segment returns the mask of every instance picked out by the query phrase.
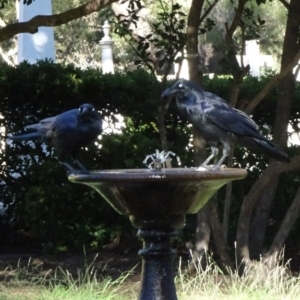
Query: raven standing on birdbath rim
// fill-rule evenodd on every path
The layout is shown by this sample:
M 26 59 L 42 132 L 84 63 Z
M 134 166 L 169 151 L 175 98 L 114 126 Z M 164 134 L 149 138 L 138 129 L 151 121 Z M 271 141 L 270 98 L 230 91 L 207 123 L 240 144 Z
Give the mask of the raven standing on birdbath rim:
M 42 139 L 47 144 L 57 149 L 59 153 L 59 159 L 69 170 L 74 171 L 72 167 L 64 161 L 66 159 L 66 155 L 70 155 L 74 159 L 74 157 L 81 148 L 86 146 L 96 139 L 102 132 L 102 119 L 100 115 L 91 104 L 83 104 L 77 109 L 73 109 L 56 116 L 47 118 L 42 120 L 38 124 L 29 125 L 24 128 L 27 130 L 32 130 L 32 132 L 22 134 L 8 137 L 9 139 L 17 141 L 37 139 Z M 83 170 L 86 170 L 78 160 L 74 160 L 78 166 Z
M 206 141 L 211 147 L 212 153 L 202 164 L 198 169 L 208 168 L 208 164 L 212 159 L 218 155 L 219 147 L 223 147 L 223 155 L 216 165 L 212 166 L 213 170 L 219 169 L 221 165 L 230 152 L 231 144 L 236 140 L 242 145 L 247 147 L 259 149 L 269 155 L 270 157 L 283 162 L 288 162 L 290 161 L 286 153 L 271 142 L 261 135 L 255 122 L 247 115 L 243 112 L 232 107 L 223 99 L 216 95 L 205 91 L 194 82 L 182 79 L 178 81 L 171 87 L 164 91 L 162 95 L 163 98 L 175 97 L 180 114 L 193 124 L 195 129 Z

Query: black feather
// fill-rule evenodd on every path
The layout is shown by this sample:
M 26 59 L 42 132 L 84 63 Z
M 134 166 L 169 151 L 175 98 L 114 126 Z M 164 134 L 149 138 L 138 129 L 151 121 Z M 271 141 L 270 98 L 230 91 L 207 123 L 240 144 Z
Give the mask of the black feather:
M 79 149 L 86 146 L 96 139 L 102 133 L 102 119 L 100 115 L 91 104 L 83 104 L 77 109 L 73 109 L 56 116 L 44 119 L 37 123 L 26 127 L 27 130 L 32 130 L 35 132 L 26 133 L 9 137 L 9 139 L 17 141 L 40 138 L 45 142 L 58 150 L 60 159 L 65 159 L 66 155 L 74 156 Z
M 16 141 L 28 140 L 39 139 L 41 138 L 41 134 L 37 132 L 30 132 L 32 133 L 28 133 L 14 136 L 10 136 L 9 139 Z
M 194 83 L 186 80 L 179 80 L 171 87 L 163 92 L 162 97 L 175 97 L 179 112 L 193 124 L 195 128 L 200 134 L 212 147 L 213 153 L 217 154 L 219 145 L 223 147 L 223 155 L 216 166 L 218 168 L 229 153 L 231 144 L 236 140 L 247 147 L 253 146 L 261 150 L 274 159 L 284 162 L 290 161 L 286 153 L 273 143 L 269 141 L 258 132 L 258 127 L 250 117 L 241 111 L 233 108 L 223 99 L 216 95 L 205 91 Z M 204 162 L 204 167 L 214 156 L 214 155 Z

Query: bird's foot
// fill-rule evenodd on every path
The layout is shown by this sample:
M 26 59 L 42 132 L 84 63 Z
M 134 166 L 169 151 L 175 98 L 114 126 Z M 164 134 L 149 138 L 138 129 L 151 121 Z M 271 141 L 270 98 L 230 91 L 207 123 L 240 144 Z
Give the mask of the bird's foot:
M 201 171 L 220 170 L 226 169 L 228 167 L 225 165 L 220 165 L 222 166 L 216 165 L 202 165 L 195 170 L 197 171 Z
M 61 162 L 62 165 L 66 168 L 68 173 L 74 173 L 80 171 L 87 171 L 87 170 L 79 161 L 75 160 L 74 159 L 74 163 L 76 163 L 76 165 L 80 168 L 78 169 L 73 167 L 69 164 L 65 162 Z
M 205 166 L 201 166 L 197 168 L 196 167 L 196 171 L 207 171 L 208 170 L 207 166 L 203 167 Z
M 202 163 L 204 164 L 202 164 L 195 170 L 198 171 L 206 171 L 213 170 L 214 165 L 209 165 Z
M 87 170 L 82 164 L 79 160 L 75 159 L 74 162 L 80 169 L 82 171 L 87 171 Z
M 212 166 L 212 170 L 223 170 L 227 168 L 228 167 L 224 164 L 220 165 L 214 165 Z
M 66 168 L 68 172 L 76 172 L 76 169 L 75 169 L 69 164 L 65 162 L 61 162 L 62 165 Z

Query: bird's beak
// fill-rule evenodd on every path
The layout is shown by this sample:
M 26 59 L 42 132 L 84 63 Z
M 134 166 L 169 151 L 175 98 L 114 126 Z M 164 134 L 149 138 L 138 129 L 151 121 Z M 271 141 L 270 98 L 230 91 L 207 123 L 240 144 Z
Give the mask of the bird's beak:
M 82 112 L 82 114 L 84 114 L 88 112 L 89 110 L 89 108 L 85 107 L 83 107 Z
M 177 88 L 176 88 L 173 86 L 169 88 L 164 91 L 161 96 L 163 98 L 168 98 L 174 95 L 178 92 Z

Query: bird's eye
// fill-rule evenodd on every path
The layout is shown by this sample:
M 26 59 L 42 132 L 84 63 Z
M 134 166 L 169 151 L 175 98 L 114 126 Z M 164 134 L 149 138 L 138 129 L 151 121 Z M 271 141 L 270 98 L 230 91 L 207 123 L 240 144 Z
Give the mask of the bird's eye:
M 95 108 L 92 108 L 91 110 L 92 112 L 95 111 Z
M 184 87 L 183 86 L 181 83 L 177 86 L 180 88 Z

